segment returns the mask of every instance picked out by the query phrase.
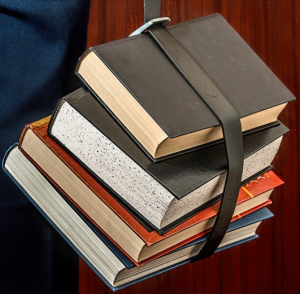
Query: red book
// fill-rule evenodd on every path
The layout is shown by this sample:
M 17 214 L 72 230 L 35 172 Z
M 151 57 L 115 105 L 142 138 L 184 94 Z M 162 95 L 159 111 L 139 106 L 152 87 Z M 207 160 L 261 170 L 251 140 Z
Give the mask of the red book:
M 163 235 L 159 235 L 156 231 L 149 231 L 113 197 L 69 154 L 47 134 L 49 117 L 37 122 L 27 125 L 24 129 L 20 138 L 19 147 L 51 182 L 94 224 L 103 232 L 138 266 L 202 236 L 210 230 L 218 210 L 219 202 L 200 212 Z M 284 183 L 271 170 L 240 189 L 235 215 L 232 220 L 236 219 L 270 203 L 269 197 L 273 189 Z

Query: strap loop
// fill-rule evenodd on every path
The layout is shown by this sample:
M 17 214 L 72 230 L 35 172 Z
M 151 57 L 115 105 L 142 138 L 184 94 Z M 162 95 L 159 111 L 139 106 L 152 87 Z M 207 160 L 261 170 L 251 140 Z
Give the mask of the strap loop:
M 134 36 L 142 33 L 146 30 L 148 29 L 153 25 L 161 23 L 164 26 L 168 24 L 171 21 L 170 18 L 166 17 L 162 17 L 154 19 L 153 19 L 149 21 L 140 27 L 128 36 Z

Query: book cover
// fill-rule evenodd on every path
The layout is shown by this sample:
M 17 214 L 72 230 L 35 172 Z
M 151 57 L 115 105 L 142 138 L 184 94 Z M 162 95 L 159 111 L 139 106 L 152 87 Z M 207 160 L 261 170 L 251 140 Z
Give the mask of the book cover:
M 179 220 L 184 220 L 197 210 L 204 209 L 220 199 L 224 186 L 226 174 L 226 157 L 223 143 L 212 146 L 159 162 L 153 163 L 140 149 L 93 96 L 90 92 L 82 88 L 63 98 L 52 116 L 48 131 L 50 135 L 54 138 L 99 181 L 122 201 L 128 205 L 157 230 L 165 231 L 177 225 Z M 242 180 L 247 180 L 269 166 L 279 147 L 282 136 L 288 129 L 281 124 L 278 126 L 244 136 L 244 168 Z
M 196 147 L 200 143 L 196 137 L 196 142 L 191 140 L 191 136 L 201 130 L 210 130 L 204 136 L 204 142 L 214 141 L 223 137 L 220 128 L 214 128 L 220 124 L 208 107 L 173 65 L 149 34 L 145 33 L 140 35 L 119 40 L 90 48 L 82 57 L 78 63 L 77 72 L 87 86 L 96 94 L 98 98 L 121 124 L 143 147 L 153 160 L 179 150 L 162 151 L 160 155 L 159 147 L 183 136 L 192 146 L 186 148 Z M 257 120 L 256 126 L 264 125 L 276 120 L 285 103 L 295 99 L 293 95 L 226 21 L 220 14 L 213 14 L 168 27 L 168 31 L 187 51 L 234 107 L 242 120 L 243 130 L 251 129 L 253 120 Z M 267 110 L 275 111 L 271 116 Z M 263 112 L 262 116 L 253 118 Z

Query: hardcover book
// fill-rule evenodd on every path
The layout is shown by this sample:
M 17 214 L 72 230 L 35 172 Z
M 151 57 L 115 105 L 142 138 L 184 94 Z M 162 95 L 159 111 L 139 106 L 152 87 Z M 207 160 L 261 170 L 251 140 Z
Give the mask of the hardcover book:
M 90 48 L 80 59 L 76 71 L 85 84 L 92 90 L 103 104 L 154 161 L 172 155 L 221 139 L 223 135 L 217 119 L 205 103 L 196 93 L 190 85 L 173 65 L 148 33 L 139 35 L 108 43 Z M 226 21 L 220 14 L 214 14 L 168 27 L 168 31 L 186 50 L 212 81 L 214 85 L 226 98 L 233 105 L 240 117 L 243 131 L 269 124 L 275 121 L 287 102 L 296 99 L 290 92 Z
M 51 119 L 48 130 L 49 134 L 88 170 L 100 182 L 155 229 L 164 232 L 186 219 L 192 214 L 209 206 L 220 199 L 224 186 L 226 175 L 226 158 L 223 144 L 218 144 L 179 156 L 155 163 L 150 160 L 131 139 L 88 90 L 81 88 L 61 100 Z M 242 180 L 246 181 L 259 174 L 270 165 L 280 145 L 281 139 L 287 128 L 283 124 L 244 136 L 244 168 Z
M 162 235 L 152 230 L 135 215 L 131 213 L 121 205 L 113 195 L 108 193 L 83 167 L 47 134 L 49 117 L 26 126 L 20 138 L 19 146 L 21 150 L 60 191 L 68 199 L 74 204 L 82 214 L 89 218 L 91 222 L 108 236 L 138 266 L 166 253 L 204 235 L 211 227 L 218 211 L 219 203 L 214 204 Z M 234 214 L 233 221 L 258 209 L 268 204 L 268 199 L 273 189 L 283 183 L 272 171 L 268 171 L 259 177 L 241 188 L 239 194 L 237 206 Z
M 141 267 L 135 267 L 124 257 L 120 259 L 121 252 L 116 253 L 117 248 L 111 244 L 109 248 L 104 237 L 100 238 L 101 234 L 97 234 L 87 220 L 82 218 L 70 205 L 42 175 L 38 170 L 21 152 L 17 147 L 14 147 L 8 151 L 3 161 L 3 168 L 19 187 L 28 198 L 37 208 L 49 222 L 66 240 L 79 255 L 112 290 L 117 290 L 181 265 L 190 262 L 191 258 L 196 255 L 207 236 L 197 240 L 169 254 L 155 260 Z M 251 214 L 232 223 L 229 228 L 218 250 L 221 250 L 254 239 L 256 229 L 262 220 L 272 217 L 272 214 L 265 208 Z

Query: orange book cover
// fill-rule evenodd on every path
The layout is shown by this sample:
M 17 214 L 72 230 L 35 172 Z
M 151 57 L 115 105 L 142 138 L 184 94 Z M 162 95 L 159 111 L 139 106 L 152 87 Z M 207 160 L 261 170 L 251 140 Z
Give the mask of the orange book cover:
M 75 174 L 114 212 L 144 241 L 147 246 L 150 246 L 192 226 L 215 216 L 218 212 L 219 202 L 200 212 L 163 235 L 159 235 L 156 231 L 149 231 L 142 225 L 115 199 L 68 153 L 46 133 L 50 116 L 39 121 L 27 125 L 23 131 L 19 141 L 19 146 L 22 151 L 22 141 L 25 135 L 27 129 L 31 129 L 56 155 L 61 160 L 71 169 L 74 174 Z M 241 188 L 239 193 L 237 205 L 246 201 L 260 194 L 279 186 L 284 183 L 272 171 L 268 171 L 256 179 Z M 157 254 L 150 258 L 158 257 L 202 236 L 211 229 L 208 229 L 190 237 L 179 243 Z M 84 211 L 72 198 L 71 195 L 67 195 L 50 177 L 50 179 L 73 204 L 98 227 L 100 226 L 94 220 L 90 218 L 88 212 Z M 264 206 L 269 205 L 270 200 L 251 209 L 233 217 L 232 222 L 238 218 Z M 134 261 L 138 266 L 151 259 L 149 259 L 137 263 Z M 105 234 L 111 239 L 108 233 L 104 231 Z M 48 177 L 47 172 L 42 172 Z

